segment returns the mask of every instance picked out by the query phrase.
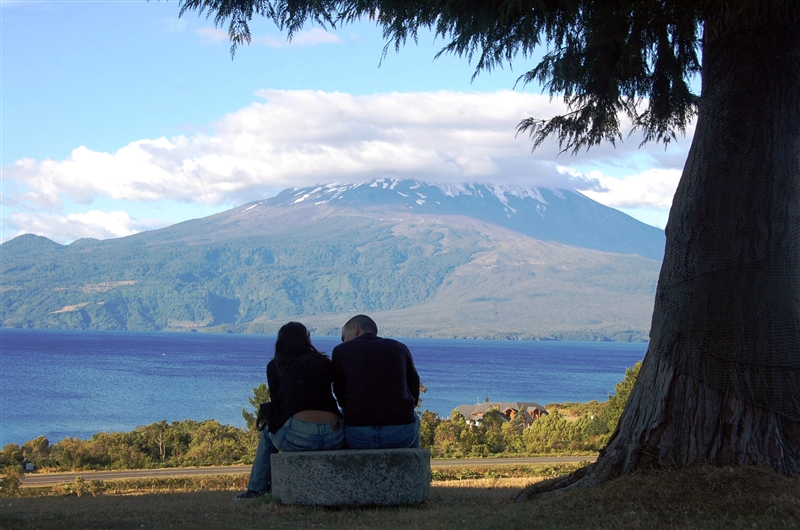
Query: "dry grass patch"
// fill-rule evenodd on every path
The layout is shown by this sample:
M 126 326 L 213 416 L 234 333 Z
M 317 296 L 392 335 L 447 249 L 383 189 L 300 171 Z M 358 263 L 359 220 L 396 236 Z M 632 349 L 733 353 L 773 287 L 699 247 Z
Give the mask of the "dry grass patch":
M 258 528 L 395 529 L 667 529 L 681 528 L 702 529 L 800 528 L 800 477 L 782 477 L 766 469 L 756 467 L 724 468 L 701 467 L 693 470 L 632 475 L 596 487 L 573 491 L 554 498 L 517 503 L 512 499 L 533 478 L 490 478 L 432 483 L 431 498 L 422 506 L 385 508 L 326 508 L 280 506 L 268 500 L 234 503 L 232 491 L 206 491 L 163 494 L 75 496 L 0 499 L 0 528 L 27 530 L 32 529 L 226 529 Z

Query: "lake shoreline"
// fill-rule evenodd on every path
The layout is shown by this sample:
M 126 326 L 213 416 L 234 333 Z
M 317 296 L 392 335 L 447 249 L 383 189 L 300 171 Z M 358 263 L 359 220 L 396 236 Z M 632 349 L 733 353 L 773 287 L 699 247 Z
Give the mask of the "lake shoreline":
M 23 443 L 42 434 L 53 442 L 68 437 L 86 438 L 98 432 L 121 432 L 162 419 L 168 422 L 214 418 L 225 424 L 244 428 L 242 409 L 252 409 L 247 400 L 254 388 L 265 381 L 265 367 L 274 350 L 274 336 L 257 334 L 35 330 L 4 329 L 2 333 L 0 425 L 0 444 Z M 627 369 L 643 358 L 647 347 L 644 343 L 461 340 L 401 338 L 410 348 L 423 384 L 428 390 L 422 397 L 422 407 L 447 417 L 458 405 L 496 401 L 553 403 L 605 401 Z M 341 340 L 337 337 L 317 335 L 311 337 L 318 350 L 330 353 Z

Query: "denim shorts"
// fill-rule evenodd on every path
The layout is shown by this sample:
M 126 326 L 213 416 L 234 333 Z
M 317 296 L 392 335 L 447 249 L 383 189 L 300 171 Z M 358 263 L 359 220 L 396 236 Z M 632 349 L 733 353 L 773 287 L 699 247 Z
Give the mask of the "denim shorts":
M 290 417 L 278 431 L 272 435 L 272 441 L 276 448 L 283 452 L 314 451 L 319 451 L 339 449 L 344 445 L 344 422 L 340 419 L 323 423 L 313 423 L 300 420 Z

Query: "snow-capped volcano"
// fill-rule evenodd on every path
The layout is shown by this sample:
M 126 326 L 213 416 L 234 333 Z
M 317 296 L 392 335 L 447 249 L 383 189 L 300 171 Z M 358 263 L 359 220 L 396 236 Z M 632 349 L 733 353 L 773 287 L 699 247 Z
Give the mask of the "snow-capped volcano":
M 329 184 L 315 187 L 288 189 L 273 198 L 246 205 L 242 211 L 253 212 L 261 208 L 313 207 L 325 205 L 337 209 L 358 210 L 376 213 L 403 212 L 408 214 L 431 215 L 466 216 L 514 230 L 537 239 L 604 251 L 627 254 L 636 254 L 658 260 L 662 260 L 665 238 L 663 230 L 642 223 L 619 211 L 602 205 L 573 190 L 482 184 L 468 184 L 460 185 L 427 183 L 415 180 L 377 179 L 369 183 L 355 184 Z
M 71 329 L 190 330 L 273 333 L 289 319 L 306 319 L 325 334 L 336 334 L 345 318 L 361 312 L 375 316 L 389 335 L 482 338 L 541 338 L 575 340 L 641 340 L 646 338 L 665 233 L 569 190 L 473 184 L 458 186 L 378 179 L 367 184 L 329 185 L 287 190 L 274 197 L 157 230 L 109 240 L 79 240 L 65 247 L 33 235 L 23 235 L 3 244 L 2 273 L 6 283 L 3 326 Z

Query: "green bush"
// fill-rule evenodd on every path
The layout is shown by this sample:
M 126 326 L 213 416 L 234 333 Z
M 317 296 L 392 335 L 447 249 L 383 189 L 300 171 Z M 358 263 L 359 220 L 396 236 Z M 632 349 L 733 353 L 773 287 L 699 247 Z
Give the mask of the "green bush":
M 20 467 L 15 466 L 4 467 L 0 476 L 0 497 L 13 497 L 19 494 L 23 473 Z

